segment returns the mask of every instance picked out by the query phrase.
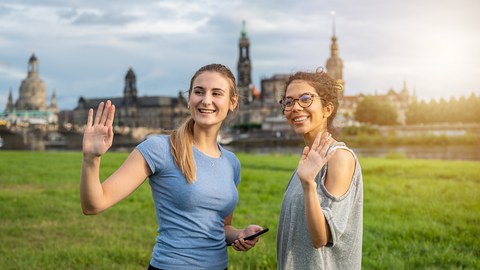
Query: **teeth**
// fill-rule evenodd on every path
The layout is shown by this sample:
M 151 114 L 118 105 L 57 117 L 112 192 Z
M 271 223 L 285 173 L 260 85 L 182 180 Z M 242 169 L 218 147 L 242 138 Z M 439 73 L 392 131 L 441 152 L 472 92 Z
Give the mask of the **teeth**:
M 305 117 L 301 117 L 295 118 L 292 120 L 295 122 L 299 122 L 303 121 L 307 119 L 307 117 L 303 116 Z
M 198 110 L 202 113 L 211 113 L 215 112 L 215 110 L 201 109 Z

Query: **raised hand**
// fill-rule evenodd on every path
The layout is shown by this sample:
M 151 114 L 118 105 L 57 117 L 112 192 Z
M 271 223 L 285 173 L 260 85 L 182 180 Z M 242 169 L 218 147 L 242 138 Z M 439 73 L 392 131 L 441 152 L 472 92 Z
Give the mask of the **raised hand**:
M 317 135 L 311 147 L 307 146 L 304 148 L 301 159 L 300 159 L 297 170 L 297 174 L 302 182 L 302 187 L 306 187 L 314 183 L 314 179 L 321 169 L 328 161 L 332 156 L 334 154 L 335 150 L 326 155 L 328 149 L 332 141 L 331 134 L 324 132 Z
M 114 106 L 109 99 L 106 103 L 102 102 L 99 104 L 97 112 L 94 121 L 93 118 L 93 114 L 94 110 L 90 109 L 88 113 L 88 117 L 87 124 L 84 131 L 83 142 L 83 152 L 84 156 L 100 156 L 106 152 L 111 146 L 113 141 L 113 124 L 115 109 L 115 104 Z

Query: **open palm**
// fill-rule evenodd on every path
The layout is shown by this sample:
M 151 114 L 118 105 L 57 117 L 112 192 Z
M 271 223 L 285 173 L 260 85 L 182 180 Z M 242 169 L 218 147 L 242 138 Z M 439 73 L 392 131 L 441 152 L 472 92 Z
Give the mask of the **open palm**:
M 111 146 L 113 141 L 113 122 L 114 118 L 115 106 L 108 100 L 106 103 L 102 102 L 99 104 L 97 112 L 94 121 L 93 118 L 93 109 L 89 109 L 87 124 L 84 131 L 83 142 L 82 150 L 84 155 L 100 156 L 106 152 Z
M 299 162 L 297 170 L 297 174 L 302 182 L 302 184 L 306 184 L 311 181 L 314 181 L 314 179 L 321 169 L 328 161 L 334 153 L 333 151 L 326 155 L 328 149 L 331 143 L 331 136 L 326 134 L 322 136 L 319 133 L 311 147 L 306 146 L 303 151 L 302 156 Z

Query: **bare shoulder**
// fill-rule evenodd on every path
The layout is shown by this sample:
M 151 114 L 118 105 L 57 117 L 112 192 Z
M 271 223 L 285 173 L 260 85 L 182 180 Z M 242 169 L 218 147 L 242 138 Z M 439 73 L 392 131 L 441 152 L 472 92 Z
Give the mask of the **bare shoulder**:
M 350 151 L 343 149 L 337 149 L 331 158 L 328 163 L 328 167 L 325 185 L 329 193 L 337 197 L 341 196 L 347 192 L 352 180 L 355 169 L 355 159 L 353 155 Z

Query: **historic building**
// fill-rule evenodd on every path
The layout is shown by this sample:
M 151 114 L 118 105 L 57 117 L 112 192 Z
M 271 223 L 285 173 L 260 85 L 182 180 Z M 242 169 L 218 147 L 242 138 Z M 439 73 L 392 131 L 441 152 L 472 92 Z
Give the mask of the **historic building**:
M 236 117 L 236 124 L 241 125 L 260 124 L 264 123 L 266 118 L 278 116 L 280 112 L 280 107 L 278 102 L 281 98 L 282 91 L 287 77 L 284 75 L 275 75 L 271 78 L 262 80 L 260 92 L 252 82 L 251 76 L 252 70 L 252 63 L 250 57 L 249 50 L 250 42 L 247 33 L 246 24 L 244 20 L 239 41 L 239 50 L 237 84 L 240 97 L 240 109 L 238 114 Z
M 241 95 L 248 98 L 243 100 L 241 104 L 239 116 L 237 118 L 237 124 L 248 124 L 252 125 L 256 124 L 261 125 L 262 129 L 268 131 L 289 131 L 290 127 L 283 117 L 279 102 L 283 97 L 286 82 L 290 74 L 275 74 L 270 77 L 261 79 L 261 90 L 259 93 L 256 87 L 251 83 L 251 72 L 252 62 L 249 56 L 249 47 L 250 43 L 247 34 L 245 23 L 244 21 L 239 42 L 238 78 L 238 87 Z M 327 61 L 326 66 L 326 72 L 338 81 L 342 86 L 344 85 L 343 76 L 343 62 L 339 56 L 338 49 L 337 39 L 334 32 L 332 37 L 331 56 Z M 342 96 L 344 92 L 338 94 Z
M 55 91 L 53 90 L 49 105 L 47 105 L 47 94 L 45 82 L 39 75 L 39 66 L 37 57 L 33 53 L 28 61 L 27 76 L 21 83 L 19 90 L 19 96 L 15 103 L 13 98 L 12 91 L 10 90 L 5 110 L 2 116 L 12 123 L 48 124 L 57 123 L 57 113 L 58 111 Z
M 85 125 L 89 108 L 96 108 L 101 101 L 111 100 L 116 107 L 116 112 L 114 125 L 118 127 L 127 127 L 134 128 L 138 127 L 151 128 L 165 130 L 170 130 L 175 128 L 189 115 L 189 111 L 187 107 L 187 101 L 180 90 L 178 97 L 162 96 L 139 96 L 136 84 L 136 76 L 132 68 L 129 68 L 125 76 L 125 84 L 123 92 L 123 96 L 119 97 L 86 98 L 82 97 L 79 98 L 77 107 L 73 111 L 73 123 L 76 125 Z
M 406 82 L 404 80 L 403 88 L 397 92 L 393 89 L 389 89 L 386 94 L 380 94 L 376 93 L 370 96 L 374 98 L 379 101 L 386 101 L 390 103 L 395 109 L 397 113 L 397 123 L 402 125 L 406 125 L 406 114 L 409 106 L 415 98 L 415 94 L 410 94 L 410 91 L 408 90 Z M 339 124 L 344 126 L 352 123 L 358 103 L 362 101 L 366 96 L 363 94 L 352 96 L 344 96 L 341 102 L 339 110 L 337 113 L 337 120 Z M 339 122 L 341 121 L 347 121 L 345 122 Z
M 240 92 L 243 96 L 249 98 L 242 100 L 240 114 L 237 120 L 237 124 L 261 125 L 262 130 L 273 131 L 288 131 L 290 129 L 283 116 L 279 104 L 282 97 L 289 74 L 275 74 L 268 78 L 261 79 L 261 89 L 260 93 L 251 82 L 251 72 L 252 62 L 249 56 L 249 50 L 250 42 L 248 38 L 245 23 L 244 21 L 239 42 L 238 81 Z M 326 72 L 342 86 L 339 95 L 339 108 L 333 125 L 339 128 L 350 125 L 355 124 L 354 115 L 357 105 L 363 98 L 364 94 L 354 95 L 345 95 L 345 82 L 343 78 L 343 63 L 339 53 L 339 47 L 335 29 L 335 14 L 333 13 L 333 23 L 330 50 L 330 55 L 325 64 Z M 409 105 L 414 97 L 410 95 L 405 82 L 403 89 L 397 92 L 391 89 L 385 95 L 373 95 L 379 101 L 386 101 L 390 102 L 397 112 L 398 117 L 397 122 L 405 126 L 406 123 L 406 113 Z
M 189 115 L 186 99 L 180 91 L 178 97 L 160 96 L 138 96 L 138 91 L 136 85 L 136 76 L 132 68 L 129 68 L 125 77 L 125 85 L 122 97 L 85 98 L 80 96 L 77 107 L 72 111 L 73 124 L 84 125 L 89 108 L 96 108 L 100 102 L 109 99 L 117 106 L 115 125 L 121 127 L 137 127 L 156 128 L 166 130 L 176 128 L 182 120 Z M 240 97 L 239 102 L 240 109 L 235 119 L 234 124 L 241 127 L 260 127 L 265 131 L 281 131 L 286 132 L 290 129 L 282 114 L 279 102 L 282 98 L 286 81 L 290 74 L 275 74 L 270 77 L 260 79 L 260 92 L 252 81 L 252 60 L 250 56 L 250 44 L 245 21 L 243 21 L 238 44 L 239 54 L 237 65 L 237 85 Z M 343 63 L 339 53 L 339 47 L 335 29 L 335 23 L 333 19 L 333 30 L 330 48 L 330 55 L 325 64 L 326 72 L 342 85 L 342 89 L 339 94 L 340 102 L 340 107 L 334 124 L 340 127 L 352 124 L 354 113 L 358 103 L 364 95 L 349 96 L 344 94 Z M 405 114 L 411 99 L 405 86 L 398 94 L 391 89 L 386 95 L 377 95 L 378 100 L 389 100 L 397 109 L 400 123 L 405 123 Z

